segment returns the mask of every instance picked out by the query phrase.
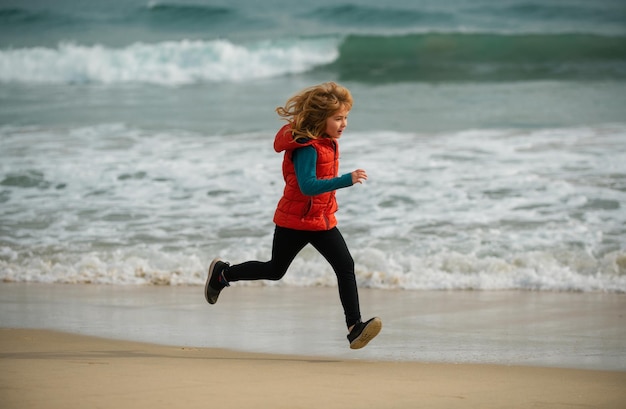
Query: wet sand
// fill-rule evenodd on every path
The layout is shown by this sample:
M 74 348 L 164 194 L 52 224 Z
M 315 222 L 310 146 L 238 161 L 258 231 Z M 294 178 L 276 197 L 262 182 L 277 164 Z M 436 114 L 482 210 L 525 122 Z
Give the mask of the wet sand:
M 206 305 L 199 287 L 135 287 L 76 285 L 0 284 L 0 399 L 3 408 L 152 408 L 318 408 L 529 408 L 579 407 L 598 408 L 623 408 L 626 403 L 626 339 L 624 319 L 626 296 L 613 294 L 572 294 L 508 292 L 444 292 L 360 291 L 364 313 L 380 315 L 384 322 L 383 332 L 362 351 L 349 350 L 335 288 L 230 288 L 215 306 Z
M 626 371 L 626 294 L 522 292 L 445 292 L 360 290 L 363 318 L 379 315 L 383 321 L 383 331 L 367 348 L 357 351 L 348 349 L 345 326 L 336 288 L 236 287 L 225 289 L 216 305 L 211 306 L 204 300 L 202 287 L 68 285 L 24 284 L 2 283 L 0 287 L 0 327 L 48 329 L 94 336 L 167 345 L 233 349 L 242 351 L 371 360 L 518 365 Z
M 335 359 L 303 356 L 262 354 L 211 348 L 176 347 L 88 337 L 45 330 L 0 329 L 0 378 L 2 407 L 6 409 L 51 408 L 67 409 L 92 407 L 105 408 L 232 408 L 417 408 L 544 408 L 567 407 L 594 408 L 623 408 L 626 401 L 626 372 L 470 364 L 436 364 Z

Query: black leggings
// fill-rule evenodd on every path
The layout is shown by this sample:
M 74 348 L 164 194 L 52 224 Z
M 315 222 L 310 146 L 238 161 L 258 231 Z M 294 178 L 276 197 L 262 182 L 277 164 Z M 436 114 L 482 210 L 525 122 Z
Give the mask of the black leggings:
M 276 226 L 273 242 L 272 258 L 269 262 L 251 261 L 245 262 L 241 264 L 230 266 L 224 275 L 227 281 L 253 280 L 280 280 L 285 274 L 288 268 L 296 256 L 307 244 L 311 244 L 331 265 L 337 277 L 340 298 L 344 311 L 348 328 L 361 320 L 358 295 L 354 267 L 354 262 L 341 233 L 336 227 L 326 231 L 302 231 Z

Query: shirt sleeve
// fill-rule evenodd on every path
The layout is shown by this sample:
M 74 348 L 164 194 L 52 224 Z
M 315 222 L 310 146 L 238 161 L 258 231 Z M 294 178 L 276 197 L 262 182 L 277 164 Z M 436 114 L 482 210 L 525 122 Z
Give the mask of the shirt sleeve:
M 339 189 L 352 186 L 352 177 L 350 173 L 345 174 L 341 176 L 329 179 L 318 179 L 316 173 L 317 152 L 314 147 L 306 146 L 295 150 L 292 157 L 298 182 L 299 188 L 304 195 L 313 196 Z

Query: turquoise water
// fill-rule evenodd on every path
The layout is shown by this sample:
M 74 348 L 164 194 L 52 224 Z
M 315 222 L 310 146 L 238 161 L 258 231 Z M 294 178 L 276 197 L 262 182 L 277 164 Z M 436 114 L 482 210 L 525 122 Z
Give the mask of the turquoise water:
M 281 193 L 280 156 L 272 152 L 272 137 L 281 124 L 273 110 L 300 88 L 332 79 L 350 87 L 356 100 L 342 146 L 342 170 L 364 167 L 371 176 L 367 184 L 339 192 L 339 223 L 353 251 L 361 285 L 382 288 L 421 289 L 517 289 L 626 292 L 626 160 L 626 8 L 621 1 L 406 1 L 343 3 L 324 1 L 296 6 L 284 1 L 179 1 L 42 2 L 5 0 L 0 7 L 0 278 L 9 281 L 201 284 L 209 261 L 218 253 L 234 262 L 270 256 L 273 209 Z M 330 267 L 312 251 L 305 250 L 281 285 L 335 285 Z

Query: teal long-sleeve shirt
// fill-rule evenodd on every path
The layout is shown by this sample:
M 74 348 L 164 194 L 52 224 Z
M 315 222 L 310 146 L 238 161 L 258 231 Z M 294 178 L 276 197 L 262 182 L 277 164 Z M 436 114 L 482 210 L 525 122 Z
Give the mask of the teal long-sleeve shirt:
M 352 177 L 350 173 L 331 179 L 318 179 L 316 173 L 317 152 L 314 147 L 310 146 L 300 148 L 296 149 L 293 153 L 292 159 L 294 164 L 296 176 L 300 190 L 304 195 L 313 196 L 339 189 L 352 186 Z

